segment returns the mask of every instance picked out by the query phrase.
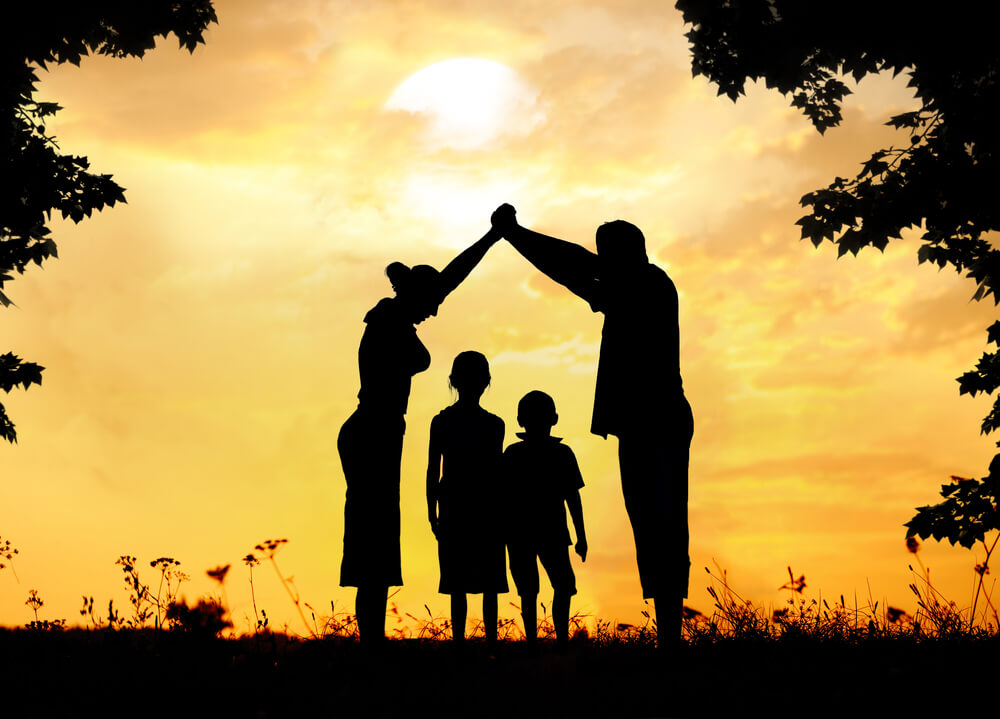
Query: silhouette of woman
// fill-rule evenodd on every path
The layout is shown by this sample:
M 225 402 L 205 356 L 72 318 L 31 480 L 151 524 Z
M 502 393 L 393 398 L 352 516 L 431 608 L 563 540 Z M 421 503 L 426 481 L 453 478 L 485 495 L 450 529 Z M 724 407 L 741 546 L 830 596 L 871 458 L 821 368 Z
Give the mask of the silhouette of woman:
M 359 348 L 360 391 L 358 407 L 341 428 L 337 444 L 346 481 L 344 548 L 339 585 L 357 587 L 356 613 L 360 635 L 364 641 L 383 639 L 388 586 L 401 586 L 399 489 L 401 454 L 411 377 L 429 367 L 431 357 L 417 336 L 415 325 L 436 314 L 439 305 L 466 277 L 501 236 L 493 229 L 455 258 L 440 272 L 428 265 L 407 266 L 395 261 L 385 269 L 396 296 L 382 299 L 364 318 L 366 326 Z
M 452 628 L 453 640 L 458 643 L 464 642 L 467 611 L 467 594 L 482 594 L 485 638 L 488 644 L 497 640 L 498 593 L 507 591 L 505 545 L 499 528 L 497 495 L 505 429 L 503 420 L 482 408 L 478 402 L 491 380 L 487 358 L 479 352 L 465 351 L 455 357 L 449 383 L 458 393 L 458 400 L 435 416 L 431 423 L 427 477 L 428 518 L 439 543 L 440 580 L 439 592 L 451 595 Z

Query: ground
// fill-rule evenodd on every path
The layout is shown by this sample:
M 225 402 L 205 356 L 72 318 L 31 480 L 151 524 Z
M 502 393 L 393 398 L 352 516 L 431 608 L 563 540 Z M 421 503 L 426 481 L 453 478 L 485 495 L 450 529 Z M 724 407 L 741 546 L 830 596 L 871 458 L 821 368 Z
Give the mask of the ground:
M 533 652 L 520 642 L 504 642 L 492 652 L 475 640 L 459 651 L 446 642 L 393 639 L 377 650 L 367 650 L 351 640 L 290 641 L 282 635 L 232 640 L 206 639 L 176 632 L 67 630 L 60 632 L 0 630 L 0 671 L 10 717 L 85 716 L 211 716 L 286 717 L 291 716 L 462 717 L 665 717 L 756 713 L 835 716 L 973 711 L 994 698 L 1000 643 L 996 640 L 929 640 L 873 639 L 870 643 L 807 640 L 727 641 L 684 647 L 673 657 L 636 642 L 600 645 L 593 641 L 575 642 L 565 654 L 546 643 Z

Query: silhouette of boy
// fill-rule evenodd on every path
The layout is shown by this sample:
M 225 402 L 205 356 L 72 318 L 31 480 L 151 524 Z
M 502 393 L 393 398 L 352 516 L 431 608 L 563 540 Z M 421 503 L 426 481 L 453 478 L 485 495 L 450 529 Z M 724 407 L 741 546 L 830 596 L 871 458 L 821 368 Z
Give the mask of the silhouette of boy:
M 584 562 L 588 549 L 579 490 L 584 484 L 574 453 L 560 438 L 550 436 L 551 428 L 558 420 L 553 399 L 545 393 L 537 390 L 525 395 L 518 404 L 518 423 L 525 431 L 516 435 L 523 440 L 508 446 L 503 455 L 503 473 L 516 498 L 507 535 L 511 571 L 521 602 L 526 638 L 530 644 L 537 640 L 537 597 L 539 590 L 538 559 L 542 564 L 554 589 L 552 614 L 558 643 L 564 647 L 568 640 L 570 598 L 577 592 L 568 550 L 571 541 L 564 508 L 568 507 L 577 536 L 575 550 Z

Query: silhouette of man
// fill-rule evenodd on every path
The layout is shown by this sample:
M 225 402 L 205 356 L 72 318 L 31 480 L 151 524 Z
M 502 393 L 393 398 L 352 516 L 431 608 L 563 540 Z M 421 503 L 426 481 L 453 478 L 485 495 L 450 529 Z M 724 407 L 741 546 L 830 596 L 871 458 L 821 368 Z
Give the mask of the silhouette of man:
M 600 436 L 615 435 L 619 440 L 619 460 L 623 494 L 634 537 L 643 598 L 653 598 L 661 647 L 678 638 L 689 576 L 687 505 L 689 449 L 693 433 L 693 415 L 683 392 L 679 363 L 678 297 L 674 284 L 663 270 L 648 261 L 643 233 L 632 224 L 619 220 L 601 225 L 596 232 L 597 254 L 568 242 L 538 233 L 518 225 L 514 208 L 505 203 L 491 216 L 494 227 L 535 267 L 588 302 L 593 310 L 604 314 L 591 432 Z

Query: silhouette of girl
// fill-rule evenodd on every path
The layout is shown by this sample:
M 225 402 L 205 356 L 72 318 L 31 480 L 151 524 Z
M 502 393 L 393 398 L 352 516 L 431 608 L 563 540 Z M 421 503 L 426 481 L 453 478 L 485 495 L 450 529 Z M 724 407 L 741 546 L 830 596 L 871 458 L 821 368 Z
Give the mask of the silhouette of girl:
M 493 229 L 449 263 L 440 273 L 428 264 L 411 267 L 395 261 L 385 270 L 396 296 L 382 299 L 364 318 L 366 326 L 359 348 L 360 391 L 358 408 L 342 426 L 337 445 L 347 485 L 345 508 L 344 551 L 339 585 L 357 587 L 356 614 L 362 640 L 379 640 L 383 638 L 388 587 L 402 585 L 400 554 L 400 520 L 399 499 L 401 454 L 411 377 L 429 367 L 431 357 L 416 335 L 416 325 L 436 313 L 441 301 L 465 279 L 499 237 Z
M 434 417 L 431 424 L 427 478 L 428 514 L 432 529 L 439 542 L 440 582 L 439 592 L 451 595 L 452 631 L 455 642 L 463 642 L 467 613 L 467 594 L 483 593 L 483 617 L 487 643 L 497 639 L 497 593 L 508 591 L 505 546 L 499 530 L 497 493 L 498 471 L 502 456 L 505 426 L 503 420 L 482 408 L 478 403 L 490 380 L 487 358 L 478 352 L 466 351 L 455 357 L 449 383 L 458 393 L 458 400 Z

